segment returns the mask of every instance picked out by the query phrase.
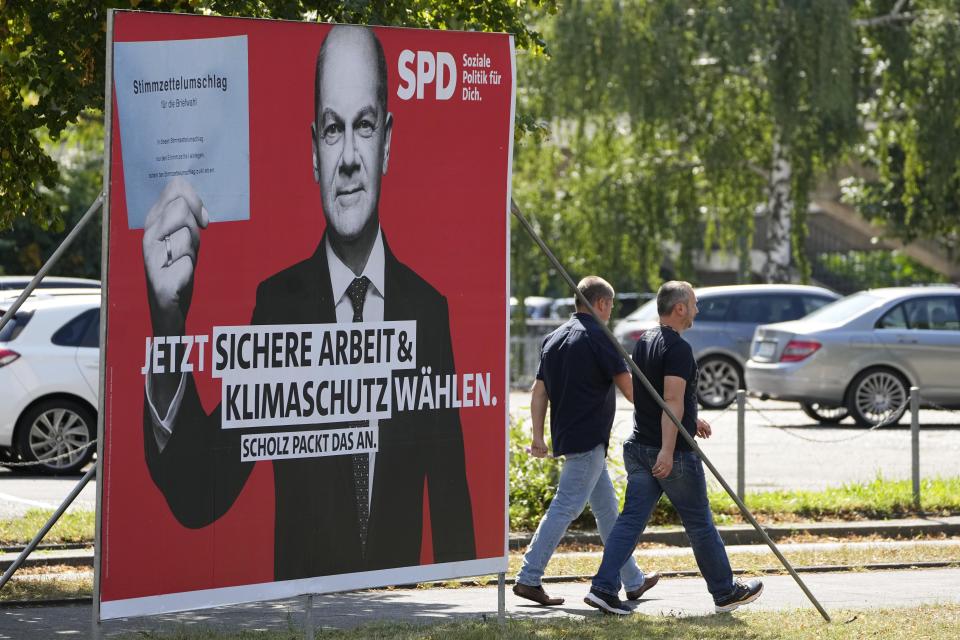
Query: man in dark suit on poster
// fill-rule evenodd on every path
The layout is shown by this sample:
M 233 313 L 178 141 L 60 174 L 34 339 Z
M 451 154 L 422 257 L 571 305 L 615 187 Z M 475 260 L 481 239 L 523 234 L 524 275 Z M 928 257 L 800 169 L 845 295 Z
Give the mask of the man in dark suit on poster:
M 418 371 L 427 366 L 434 374 L 455 373 L 446 299 L 393 255 L 380 227 L 378 206 L 381 182 L 389 163 L 393 117 L 387 110 L 386 65 L 382 47 L 371 29 L 336 25 L 328 34 L 318 54 L 315 77 L 315 119 L 312 127 L 313 173 L 319 187 L 327 228 L 314 255 L 260 282 L 251 324 L 306 324 L 416 320 Z M 427 489 L 435 563 L 476 558 L 471 502 L 466 480 L 462 432 L 457 408 L 397 413 L 379 423 L 379 449 L 373 453 L 272 461 L 275 479 L 275 576 L 278 580 L 416 565 L 420 563 L 425 485 Z M 240 429 L 221 429 L 221 406 L 208 415 L 204 412 L 191 374 L 152 373 L 147 375 L 144 421 L 145 456 L 152 477 L 179 522 L 192 529 L 209 525 L 227 511 L 240 493 L 255 462 L 240 462 Z M 184 179 L 170 182 L 147 216 L 142 244 L 154 335 L 182 335 L 190 302 L 201 231 L 207 224 L 207 213 L 198 195 Z M 304 428 L 357 426 L 342 423 Z

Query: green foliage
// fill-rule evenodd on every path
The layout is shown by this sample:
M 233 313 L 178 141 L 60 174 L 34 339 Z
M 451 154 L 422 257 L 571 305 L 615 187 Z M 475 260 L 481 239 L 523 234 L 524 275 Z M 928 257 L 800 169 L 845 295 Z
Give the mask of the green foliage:
M 753 214 L 766 205 L 774 139 L 786 150 L 791 169 L 791 244 L 794 267 L 803 278 L 811 273 L 804 249 L 807 211 L 816 178 L 839 164 L 855 167 L 860 177 L 847 185 L 847 199 L 899 238 L 933 237 L 956 253 L 960 244 L 960 60 L 960 4 L 944 0 L 916 0 L 905 4 L 892 0 L 660 0 L 570 0 L 557 16 L 541 23 L 552 57 L 519 56 L 520 105 L 552 126 L 553 136 L 517 147 L 515 193 L 519 203 L 576 275 L 599 271 L 622 289 L 658 285 L 657 264 L 671 264 L 674 276 L 691 278 L 694 251 L 724 249 L 741 255 L 740 280 L 747 281 L 748 253 L 753 243 Z M 536 267 L 529 244 L 516 233 L 514 290 L 529 294 L 565 291 L 555 274 Z M 598 189 L 594 198 L 584 196 L 597 185 L 584 178 L 584 165 L 622 189 Z
M 805 214 L 814 175 L 840 158 L 861 135 L 857 115 L 859 49 L 849 3 L 829 0 L 777 2 L 758 0 L 742 2 L 678 0 L 646 1 L 593 0 L 568 2 L 557 16 L 542 25 L 551 46 L 551 60 L 530 56 L 520 57 L 521 105 L 554 125 L 551 139 L 519 147 L 515 164 L 515 194 L 558 253 L 566 256 L 573 273 L 600 272 L 621 289 L 652 289 L 660 283 L 659 266 L 667 260 L 677 278 L 693 279 L 693 253 L 721 248 L 740 254 L 744 263 L 752 244 L 754 212 L 766 203 L 774 137 L 780 140 L 792 165 L 794 261 L 804 273 Z M 522 264 L 529 247 L 519 246 L 513 256 L 522 263 L 514 275 L 515 292 L 544 293 L 560 288 L 552 274 Z
M 42 140 L 45 151 L 58 161 L 58 178 L 53 189 L 41 188 L 40 193 L 57 217 L 43 221 L 38 224 L 33 220 L 22 216 L 14 218 L 11 232 L 0 235 L 0 274 L 35 274 L 63 240 L 66 231 L 73 228 L 100 193 L 103 156 L 103 127 L 101 114 L 82 113 L 77 124 L 68 125 L 57 144 L 48 139 Z M 54 267 L 51 275 L 64 275 L 99 279 L 101 272 L 101 216 L 95 215 Z
M 905 239 L 935 238 L 955 250 L 960 226 L 960 71 L 956 62 L 960 56 L 960 5 L 939 0 L 917 0 L 909 3 L 909 12 L 895 23 L 862 29 L 865 73 L 873 90 L 861 104 L 865 121 L 875 125 L 861 151 L 863 163 L 873 172 L 849 185 L 847 197 L 871 218 L 886 225 L 894 234 Z M 880 5 L 892 5 L 894 0 L 884 0 Z
M 896 286 L 906 286 L 917 284 L 946 282 L 946 277 L 917 263 L 908 256 L 897 251 L 847 251 L 849 252 L 821 254 L 817 258 L 820 267 L 830 274 L 849 283 L 852 290 Z
M 526 25 L 531 15 L 556 11 L 556 0 L 408 0 L 400 3 L 389 0 L 282 0 L 275 2 L 243 0 L 0 0 L 0 221 L 0 229 L 7 229 L 19 218 L 44 228 L 63 225 L 64 215 L 57 202 L 46 196 L 57 188 L 60 175 L 56 162 L 42 142 L 45 137 L 58 142 L 64 131 L 86 111 L 101 112 L 103 107 L 107 9 L 111 8 L 243 16 L 430 28 L 509 32 L 514 35 L 518 48 L 541 53 L 546 45 L 540 33 Z M 521 131 L 536 127 L 529 117 L 517 120 Z
M 514 419 L 511 415 L 509 438 L 509 477 L 510 487 L 509 514 L 511 530 L 534 530 L 545 512 L 555 492 L 559 476 L 559 463 L 554 457 L 536 458 L 527 451 L 531 438 L 529 430 L 524 428 L 522 421 Z
M 649 290 L 659 282 L 660 244 L 671 235 L 656 221 L 629 214 L 643 205 L 643 200 L 658 196 L 650 186 L 667 180 L 674 184 L 684 181 L 685 174 L 671 171 L 670 167 L 642 164 L 631 152 L 632 141 L 611 128 L 590 138 L 582 137 L 571 139 L 568 146 L 533 143 L 519 151 L 514 173 L 514 196 L 528 212 L 537 231 L 554 252 L 563 258 L 566 268 L 575 274 L 599 273 L 605 275 L 618 291 Z M 514 221 L 512 249 L 512 271 L 517 287 L 514 291 L 522 294 L 548 292 L 558 295 L 567 290 L 553 270 L 542 269 L 544 260 L 518 223 Z M 665 216 L 682 215 L 688 204 L 676 197 L 658 204 Z M 521 282 L 533 289 L 525 292 Z

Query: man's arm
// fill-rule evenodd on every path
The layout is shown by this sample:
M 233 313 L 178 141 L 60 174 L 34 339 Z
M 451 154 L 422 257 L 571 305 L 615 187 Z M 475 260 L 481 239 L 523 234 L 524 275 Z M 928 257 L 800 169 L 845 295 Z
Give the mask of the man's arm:
M 674 452 L 679 431 L 665 410 L 661 419 L 661 437 L 662 441 L 661 448 L 652 471 L 654 476 L 659 479 L 667 478 L 672 470 Z M 664 401 L 678 421 L 682 421 L 684 413 L 684 395 L 687 381 L 682 377 L 667 375 L 664 379 Z
M 624 396 L 629 402 L 633 403 L 633 386 L 632 377 L 629 372 L 622 372 L 622 373 L 615 375 L 613 379 L 616 385 Z
M 229 509 L 240 492 L 255 463 L 240 461 L 240 430 L 221 430 L 221 406 L 217 406 L 209 417 L 202 406 L 192 375 L 185 378 L 182 401 L 175 417 L 171 435 L 161 450 L 154 432 L 154 421 L 145 397 L 144 406 L 144 447 L 147 466 L 154 483 L 163 495 L 173 516 L 186 528 L 199 528 L 212 523 Z
M 151 408 L 151 402 L 157 402 L 156 396 L 144 397 L 144 446 L 146 462 L 152 479 L 165 498 L 174 517 L 186 528 L 199 528 L 212 523 L 228 511 L 242 490 L 255 462 L 241 462 L 240 440 L 243 430 L 221 428 L 221 405 L 208 415 L 201 402 L 192 373 L 182 376 L 183 389 L 177 402 L 165 408 L 164 422 L 169 423 L 169 433 L 165 439 L 157 436 L 157 407 Z M 262 283 L 257 289 L 256 304 L 251 324 L 270 324 L 281 303 L 271 297 L 269 288 Z
M 531 455 L 538 458 L 546 457 L 548 450 L 544 437 L 546 412 L 549 405 L 549 398 L 543 380 L 537 379 L 531 390 L 531 411 L 533 430 L 532 442 L 530 450 Z

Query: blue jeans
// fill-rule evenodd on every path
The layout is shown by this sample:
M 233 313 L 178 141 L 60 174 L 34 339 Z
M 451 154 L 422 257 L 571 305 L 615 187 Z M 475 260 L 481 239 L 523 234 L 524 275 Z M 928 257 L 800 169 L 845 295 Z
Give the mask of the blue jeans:
M 715 602 L 733 593 L 734 585 L 732 570 L 722 541 L 715 527 L 707 496 L 705 477 L 701 460 L 693 451 L 677 451 L 674 455 L 673 469 L 666 479 L 657 479 L 652 474 L 652 468 L 659 452 L 659 448 L 645 446 L 628 439 L 624 444 L 624 461 L 628 475 L 625 505 L 605 545 L 601 566 L 591 582 L 595 589 L 613 595 L 619 592 L 618 568 L 632 553 L 661 495 L 665 493 L 679 514 L 699 568 Z
M 602 443 L 590 451 L 565 455 L 556 494 L 538 527 L 525 554 L 522 567 L 517 577 L 517 582 L 530 586 L 539 586 L 547 564 L 571 522 L 582 513 L 588 501 L 596 519 L 601 540 L 605 542 L 617 519 L 618 511 L 618 501 L 606 467 L 606 447 Z M 644 574 L 637 566 L 631 554 L 627 552 L 614 572 L 619 573 L 627 590 L 637 589 L 644 583 Z

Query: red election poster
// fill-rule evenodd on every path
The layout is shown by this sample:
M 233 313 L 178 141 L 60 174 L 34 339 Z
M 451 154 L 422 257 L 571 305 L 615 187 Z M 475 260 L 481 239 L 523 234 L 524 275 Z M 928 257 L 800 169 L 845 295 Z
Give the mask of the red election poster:
M 255 20 L 131 12 L 112 12 L 108 98 L 110 114 L 106 341 L 97 600 L 102 619 L 504 571 L 506 567 L 506 492 L 508 219 L 515 82 L 513 42 L 509 35 Z

